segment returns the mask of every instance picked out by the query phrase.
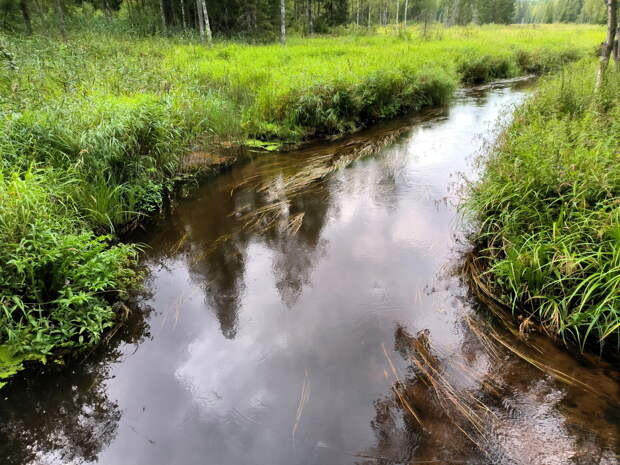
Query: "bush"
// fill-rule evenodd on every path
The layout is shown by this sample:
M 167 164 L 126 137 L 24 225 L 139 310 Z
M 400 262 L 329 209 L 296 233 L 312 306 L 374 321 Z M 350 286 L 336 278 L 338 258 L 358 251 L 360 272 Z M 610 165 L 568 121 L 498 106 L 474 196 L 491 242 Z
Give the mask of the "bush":
M 67 199 L 66 192 L 72 180 L 58 180 L 51 172 L 32 169 L 20 174 L 0 175 L 0 261 L 3 265 L 0 269 L 0 349 L 11 357 L 39 357 L 51 354 L 54 350 L 88 346 L 98 342 L 104 330 L 112 325 L 114 312 L 110 302 L 125 290 L 137 276 L 134 270 L 137 249 L 129 245 L 111 245 L 108 237 L 95 235 L 77 219 L 74 207 Z

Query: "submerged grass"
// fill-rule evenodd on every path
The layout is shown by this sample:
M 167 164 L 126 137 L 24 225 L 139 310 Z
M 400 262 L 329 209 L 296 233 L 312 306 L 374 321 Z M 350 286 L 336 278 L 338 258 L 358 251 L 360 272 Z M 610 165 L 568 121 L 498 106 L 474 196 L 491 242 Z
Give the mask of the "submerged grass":
M 438 29 L 424 39 L 415 29 L 395 37 L 386 30 L 376 35 L 291 39 L 287 47 L 220 43 L 210 48 L 176 38 L 138 38 L 120 35 L 82 34 L 63 42 L 43 36 L 0 36 L 0 194 L 0 348 L 6 355 L 0 359 L 0 373 L 9 373 L 25 358 L 41 358 L 52 353 L 96 343 L 116 315 L 112 304 L 134 279 L 135 247 L 112 243 L 119 233 L 143 216 L 157 211 L 178 176 L 183 155 L 200 144 L 246 144 L 271 150 L 284 144 L 294 144 L 313 138 L 352 132 L 381 120 L 447 101 L 459 83 L 475 83 L 522 74 L 555 70 L 576 59 L 593 54 L 604 33 L 600 27 L 557 25 L 553 26 L 493 26 Z M 356 158 L 341 157 L 307 169 L 308 180 L 296 178 L 286 188 L 295 192 Z M 302 225 L 303 215 L 289 217 L 287 227 L 293 233 Z M 270 219 L 271 211 L 259 222 Z
M 483 178 L 472 187 L 465 209 L 480 226 L 475 235 L 477 246 L 474 262 L 470 268 L 477 274 L 475 281 L 498 303 L 527 318 L 534 317 L 548 333 L 577 342 L 583 348 L 591 342 L 617 348 L 620 341 L 620 184 L 619 154 L 620 144 L 620 106 L 617 102 L 620 80 L 618 73 L 611 71 L 599 92 L 594 87 L 595 64 L 588 60 L 574 65 L 559 76 L 545 80 L 534 98 L 518 111 L 514 121 L 484 164 Z

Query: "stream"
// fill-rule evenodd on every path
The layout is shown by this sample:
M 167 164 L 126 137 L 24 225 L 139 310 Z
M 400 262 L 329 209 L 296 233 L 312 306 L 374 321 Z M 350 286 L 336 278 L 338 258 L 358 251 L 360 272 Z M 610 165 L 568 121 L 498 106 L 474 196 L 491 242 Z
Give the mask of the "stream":
M 532 81 L 518 80 L 460 91 L 449 107 L 430 111 L 340 140 L 285 154 L 262 154 L 202 184 L 138 240 L 147 244 L 145 290 L 126 320 L 102 347 L 62 366 L 53 365 L 14 380 L 0 394 L 0 464 L 19 464 L 184 465 L 521 464 L 620 464 L 620 374 L 618 369 L 592 355 L 573 355 L 539 335 L 525 341 L 487 316 L 486 309 L 471 296 L 457 268 L 467 247 L 464 220 L 456 213 L 463 178 L 476 178 L 476 157 L 489 148 L 515 108 L 534 89 Z

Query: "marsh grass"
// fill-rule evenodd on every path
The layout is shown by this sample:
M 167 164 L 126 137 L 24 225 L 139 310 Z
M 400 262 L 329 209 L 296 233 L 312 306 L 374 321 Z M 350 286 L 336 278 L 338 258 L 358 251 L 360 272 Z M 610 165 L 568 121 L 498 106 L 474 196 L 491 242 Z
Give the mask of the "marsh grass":
M 534 98 L 516 113 L 516 117 L 484 164 L 484 173 L 481 181 L 472 187 L 465 210 L 478 225 L 474 238 L 477 245 L 472 271 L 480 288 L 494 301 L 526 319 L 533 318 L 550 334 L 578 343 L 582 349 L 589 344 L 600 343 L 617 349 L 620 340 L 620 172 L 618 161 L 620 142 L 620 107 L 617 103 L 617 95 L 620 90 L 620 76 L 610 71 L 603 89 L 594 91 L 594 64 L 589 60 L 572 66 L 558 76 L 545 80 Z

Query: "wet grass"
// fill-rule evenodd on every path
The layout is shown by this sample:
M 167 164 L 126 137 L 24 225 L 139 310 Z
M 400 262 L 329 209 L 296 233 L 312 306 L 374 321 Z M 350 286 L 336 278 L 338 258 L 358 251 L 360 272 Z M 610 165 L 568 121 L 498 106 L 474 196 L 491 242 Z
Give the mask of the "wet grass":
M 515 121 L 507 130 L 484 164 L 484 173 L 481 181 L 474 185 L 465 209 L 480 226 L 475 235 L 477 250 L 471 268 L 479 288 L 497 304 L 506 307 L 521 317 L 522 325 L 534 320 L 548 333 L 579 344 L 583 350 L 588 344 L 601 344 L 616 351 L 620 340 L 620 172 L 618 161 L 620 142 L 620 107 L 617 103 L 617 95 L 620 90 L 620 76 L 611 70 L 601 91 L 594 91 L 595 64 L 589 60 L 572 66 L 559 76 L 545 80 L 534 98 L 517 112 Z
M 137 256 L 135 247 L 113 244 L 119 234 L 147 215 L 157 212 L 180 174 L 184 154 L 215 145 L 247 144 L 271 149 L 320 137 L 344 134 L 399 115 L 446 102 L 460 83 L 476 83 L 528 73 L 553 71 L 579 58 L 593 54 L 603 34 L 599 27 L 565 26 L 438 28 L 425 38 L 415 28 L 397 36 L 385 30 L 373 35 L 292 39 L 287 47 L 219 43 L 210 49 L 179 38 L 145 38 L 82 32 L 65 42 L 40 36 L 0 36 L 0 223 L 0 312 L 0 344 L 6 356 L 0 359 L 0 372 L 10 372 L 20 358 L 38 357 L 96 343 L 116 314 L 113 304 L 135 277 L 131 270 Z M 308 179 L 293 179 L 287 188 L 298 191 L 355 159 L 348 156 L 324 161 L 307 169 Z M 286 226 L 293 232 L 300 228 L 304 216 L 291 216 Z

